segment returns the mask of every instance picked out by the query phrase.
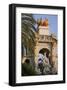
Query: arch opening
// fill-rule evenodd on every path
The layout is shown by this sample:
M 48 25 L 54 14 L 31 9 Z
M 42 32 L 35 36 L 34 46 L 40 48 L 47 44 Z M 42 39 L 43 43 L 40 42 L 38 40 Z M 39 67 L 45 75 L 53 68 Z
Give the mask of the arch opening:
M 44 55 L 44 53 L 49 54 L 50 52 L 50 50 L 46 48 L 41 48 L 43 49 L 40 49 L 39 53 L 40 53 Z

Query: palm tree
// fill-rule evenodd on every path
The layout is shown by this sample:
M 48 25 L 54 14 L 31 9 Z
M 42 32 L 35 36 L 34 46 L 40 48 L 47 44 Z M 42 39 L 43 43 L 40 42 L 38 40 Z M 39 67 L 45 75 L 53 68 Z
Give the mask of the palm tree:
M 21 38 L 22 42 L 21 40 L 22 44 L 22 58 L 24 56 L 23 53 L 24 53 L 23 49 L 23 45 L 25 47 L 26 51 L 26 56 L 32 56 L 33 55 L 34 57 L 34 53 L 35 39 L 35 34 L 36 28 L 35 30 L 34 24 L 36 23 L 32 15 L 33 14 L 22 14 L 21 17 L 21 25 L 22 23 L 21 27 L 22 25 L 21 29 L 22 28 L 21 35 L 22 37 Z

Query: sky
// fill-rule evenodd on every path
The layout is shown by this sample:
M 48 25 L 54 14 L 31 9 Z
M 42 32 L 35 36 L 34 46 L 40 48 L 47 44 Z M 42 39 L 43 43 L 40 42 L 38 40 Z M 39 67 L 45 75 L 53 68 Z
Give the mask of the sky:
M 42 18 L 43 19 L 47 18 L 49 22 L 49 28 L 50 32 L 55 34 L 57 37 L 58 27 L 58 16 L 57 15 L 53 15 L 43 14 L 33 14 L 33 18 L 37 21 L 37 19 L 38 19 Z

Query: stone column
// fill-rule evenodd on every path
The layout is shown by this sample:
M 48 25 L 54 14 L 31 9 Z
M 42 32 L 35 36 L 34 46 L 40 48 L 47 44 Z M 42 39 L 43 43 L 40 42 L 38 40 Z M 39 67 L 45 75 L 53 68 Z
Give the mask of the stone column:
M 56 73 L 58 70 L 58 62 L 57 58 L 58 60 L 57 55 L 57 43 L 55 42 L 53 42 L 52 53 L 52 59 L 53 69 L 53 73 Z

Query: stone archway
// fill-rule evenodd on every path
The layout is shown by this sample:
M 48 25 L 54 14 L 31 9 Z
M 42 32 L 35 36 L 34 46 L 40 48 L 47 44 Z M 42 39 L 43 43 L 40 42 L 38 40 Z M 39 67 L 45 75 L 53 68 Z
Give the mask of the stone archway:
M 44 56 L 44 52 L 47 59 L 48 58 L 51 65 L 51 54 L 50 50 L 46 48 L 41 48 L 43 49 L 40 49 L 39 53 L 43 54 Z
M 44 54 L 46 52 L 48 55 L 50 53 L 49 49 L 45 48 L 41 48 L 43 49 L 40 49 L 39 53 L 40 53 Z

